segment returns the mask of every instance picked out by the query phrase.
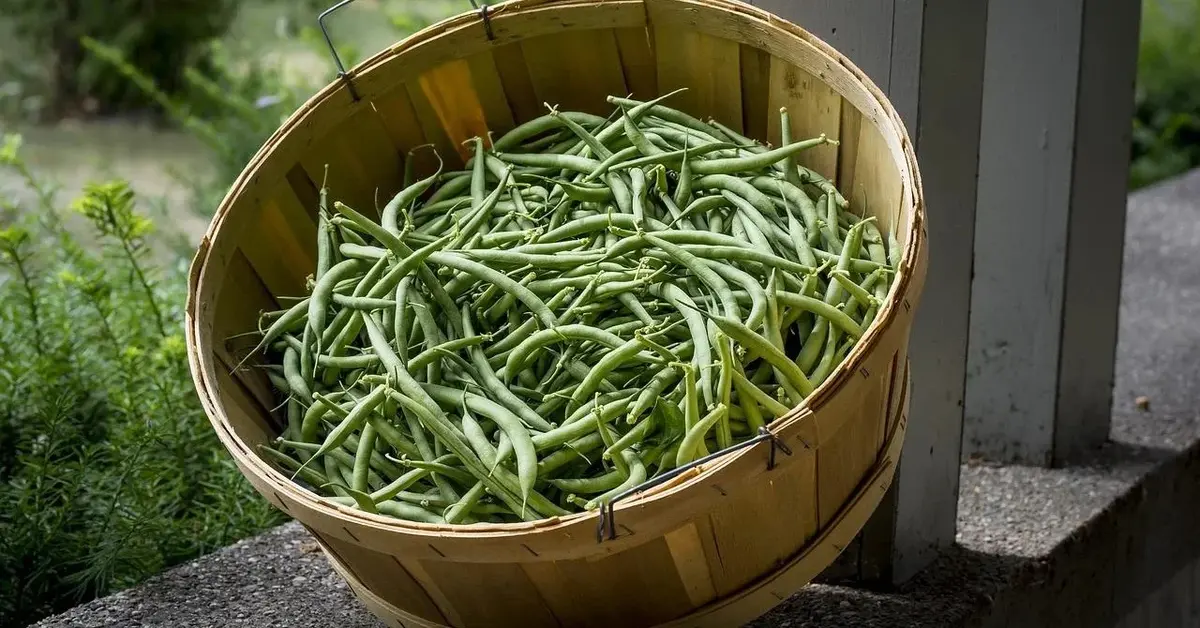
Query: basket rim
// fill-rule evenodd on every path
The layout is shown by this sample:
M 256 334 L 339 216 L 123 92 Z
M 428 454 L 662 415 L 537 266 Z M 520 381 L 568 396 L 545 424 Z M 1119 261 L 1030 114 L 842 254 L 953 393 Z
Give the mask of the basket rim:
M 348 91 L 346 82 L 336 77 L 293 112 L 261 146 L 226 192 L 196 250 L 189 272 L 189 286 L 185 317 L 185 338 L 188 346 L 189 364 L 198 394 L 219 438 L 244 470 L 248 467 L 275 489 L 286 492 L 293 501 L 329 515 L 390 532 L 439 537 L 499 539 L 546 531 L 597 517 L 593 510 L 521 523 L 427 524 L 369 513 L 337 504 L 309 491 L 264 460 L 233 430 L 222 402 L 209 387 L 217 381 L 201 358 L 202 280 L 217 237 L 236 204 L 259 174 L 277 142 L 304 124 L 306 117 Z M 823 40 L 797 24 L 738 0 L 507 0 L 489 8 L 493 20 L 511 12 L 559 11 L 610 3 L 650 5 L 660 1 L 686 5 L 700 11 L 730 11 L 759 27 L 777 30 L 808 43 L 831 64 L 842 67 L 857 81 L 884 115 L 878 124 L 882 130 L 896 135 L 906 162 L 900 165 L 912 202 L 902 199 L 911 216 L 906 241 L 893 284 L 876 317 L 836 370 L 802 403 L 767 425 L 776 434 L 814 420 L 824 402 L 843 387 L 886 332 L 896 321 L 898 294 L 913 294 L 922 288 L 927 241 L 924 193 L 916 157 L 907 129 L 889 99 L 859 67 Z M 458 32 L 478 24 L 477 13 L 468 10 L 428 26 L 360 62 L 346 73 L 350 80 L 376 67 L 402 59 L 406 52 L 444 36 L 471 36 Z M 739 459 L 762 449 L 757 445 L 720 457 L 673 482 L 633 495 L 614 508 L 619 513 L 670 497 L 693 487 Z

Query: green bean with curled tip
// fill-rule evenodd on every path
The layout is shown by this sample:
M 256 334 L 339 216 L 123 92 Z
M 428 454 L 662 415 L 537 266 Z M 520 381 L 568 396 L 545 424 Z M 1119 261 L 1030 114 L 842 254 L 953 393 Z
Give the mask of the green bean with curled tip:
M 400 231 L 398 217 L 402 210 L 406 210 L 414 201 L 426 192 L 440 178 L 444 165 L 441 158 L 437 155 L 439 164 L 434 174 L 403 189 L 394 196 L 385 206 L 381 212 L 381 226 L 390 232 L 399 235 Z M 412 156 L 410 152 L 408 163 L 412 163 Z
M 562 127 L 562 119 L 568 118 L 579 124 L 596 126 L 605 122 L 605 118 L 591 114 L 579 112 L 568 111 L 564 112 L 554 112 L 558 115 L 546 114 L 522 124 L 509 131 L 495 141 L 493 145 L 493 150 L 500 152 L 518 147 L 524 142 L 543 133 Z
M 836 140 L 831 140 L 822 134 L 821 136 L 800 142 L 795 142 L 779 148 L 743 157 L 716 159 L 697 160 L 692 165 L 693 172 L 698 175 L 730 174 L 755 171 L 767 168 L 778 162 L 793 156 L 801 151 L 828 143 L 836 144 Z

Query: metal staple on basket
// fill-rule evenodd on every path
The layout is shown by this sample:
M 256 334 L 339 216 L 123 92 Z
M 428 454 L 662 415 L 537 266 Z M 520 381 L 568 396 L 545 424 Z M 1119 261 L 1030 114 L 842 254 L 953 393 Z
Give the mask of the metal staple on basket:
M 772 432 L 765 427 L 760 427 L 758 435 L 744 442 L 701 458 L 641 484 L 615 496 L 606 503 L 601 504 L 598 515 L 597 542 L 602 543 L 605 539 L 612 540 L 616 539 L 615 503 L 628 497 L 662 484 L 706 463 L 728 454 L 751 447 L 764 441 L 769 441 L 771 445 L 768 454 L 767 471 L 775 469 L 776 449 L 783 451 L 787 456 L 792 456 L 792 450 Z

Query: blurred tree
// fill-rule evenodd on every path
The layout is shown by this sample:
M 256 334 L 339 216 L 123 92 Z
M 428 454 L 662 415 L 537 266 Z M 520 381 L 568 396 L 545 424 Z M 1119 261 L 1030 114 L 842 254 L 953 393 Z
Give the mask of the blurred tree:
M 184 70 L 189 67 L 205 69 L 210 52 L 209 44 L 227 30 L 236 12 L 237 0 L 0 0 L 0 12 L 14 20 L 17 37 L 27 42 L 35 54 L 49 59 L 52 100 L 50 112 L 57 117 L 81 113 L 110 113 L 156 109 L 156 103 L 106 64 L 91 60 L 81 43 L 81 37 L 88 36 L 118 48 L 129 61 L 143 70 L 168 94 L 185 90 Z

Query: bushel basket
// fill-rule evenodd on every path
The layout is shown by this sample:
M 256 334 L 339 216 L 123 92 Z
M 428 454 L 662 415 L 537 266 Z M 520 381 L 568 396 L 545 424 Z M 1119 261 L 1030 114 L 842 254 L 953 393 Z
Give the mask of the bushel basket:
M 364 605 L 392 626 L 734 626 L 755 618 L 793 594 L 831 563 L 861 529 L 891 483 L 905 432 L 909 391 L 908 338 L 927 263 L 923 200 L 915 156 L 901 119 L 879 89 L 844 56 L 799 27 L 751 6 L 729 0 L 517 0 L 444 20 L 396 44 L 333 81 L 290 117 L 247 166 L 219 207 L 192 265 L 186 333 L 194 382 L 215 430 L 243 473 L 266 499 L 307 528 Z M 247 359 L 261 312 L 289 307 L 284 297 L 308 294 L 307 282 L 316 269 L 318 192 L 324 184 L 349 206 L 373 210 L 400 190 L 410 150 L 431 143 L 449 171 L 464 169 L 474 137 L 495 138 L 554 107 L 608 117 L 613 94 L 646 101 L 680 88 L 667 104 L 698 117 L 716 119 L 749 138 L 780 146 L 780 107 L 790 111 L 793 138 L 827 135 L 838 142 L 800 153 L 798 162 L 836 183 L 854 211 L 874 216 L 881 233 L 893 235 L 902 250 L 887 298 L 846 359 L 797 408 L 768 424 L 759 437 L 598 510 L 522 523 L 436 524 L 404 521 L 319 497 L 259 453 L 259 446 L 276 440 L 286 422 L 266 370 Z M 417 177 L 428 177 L 438 164 L 428 149 L 413 151 Z

